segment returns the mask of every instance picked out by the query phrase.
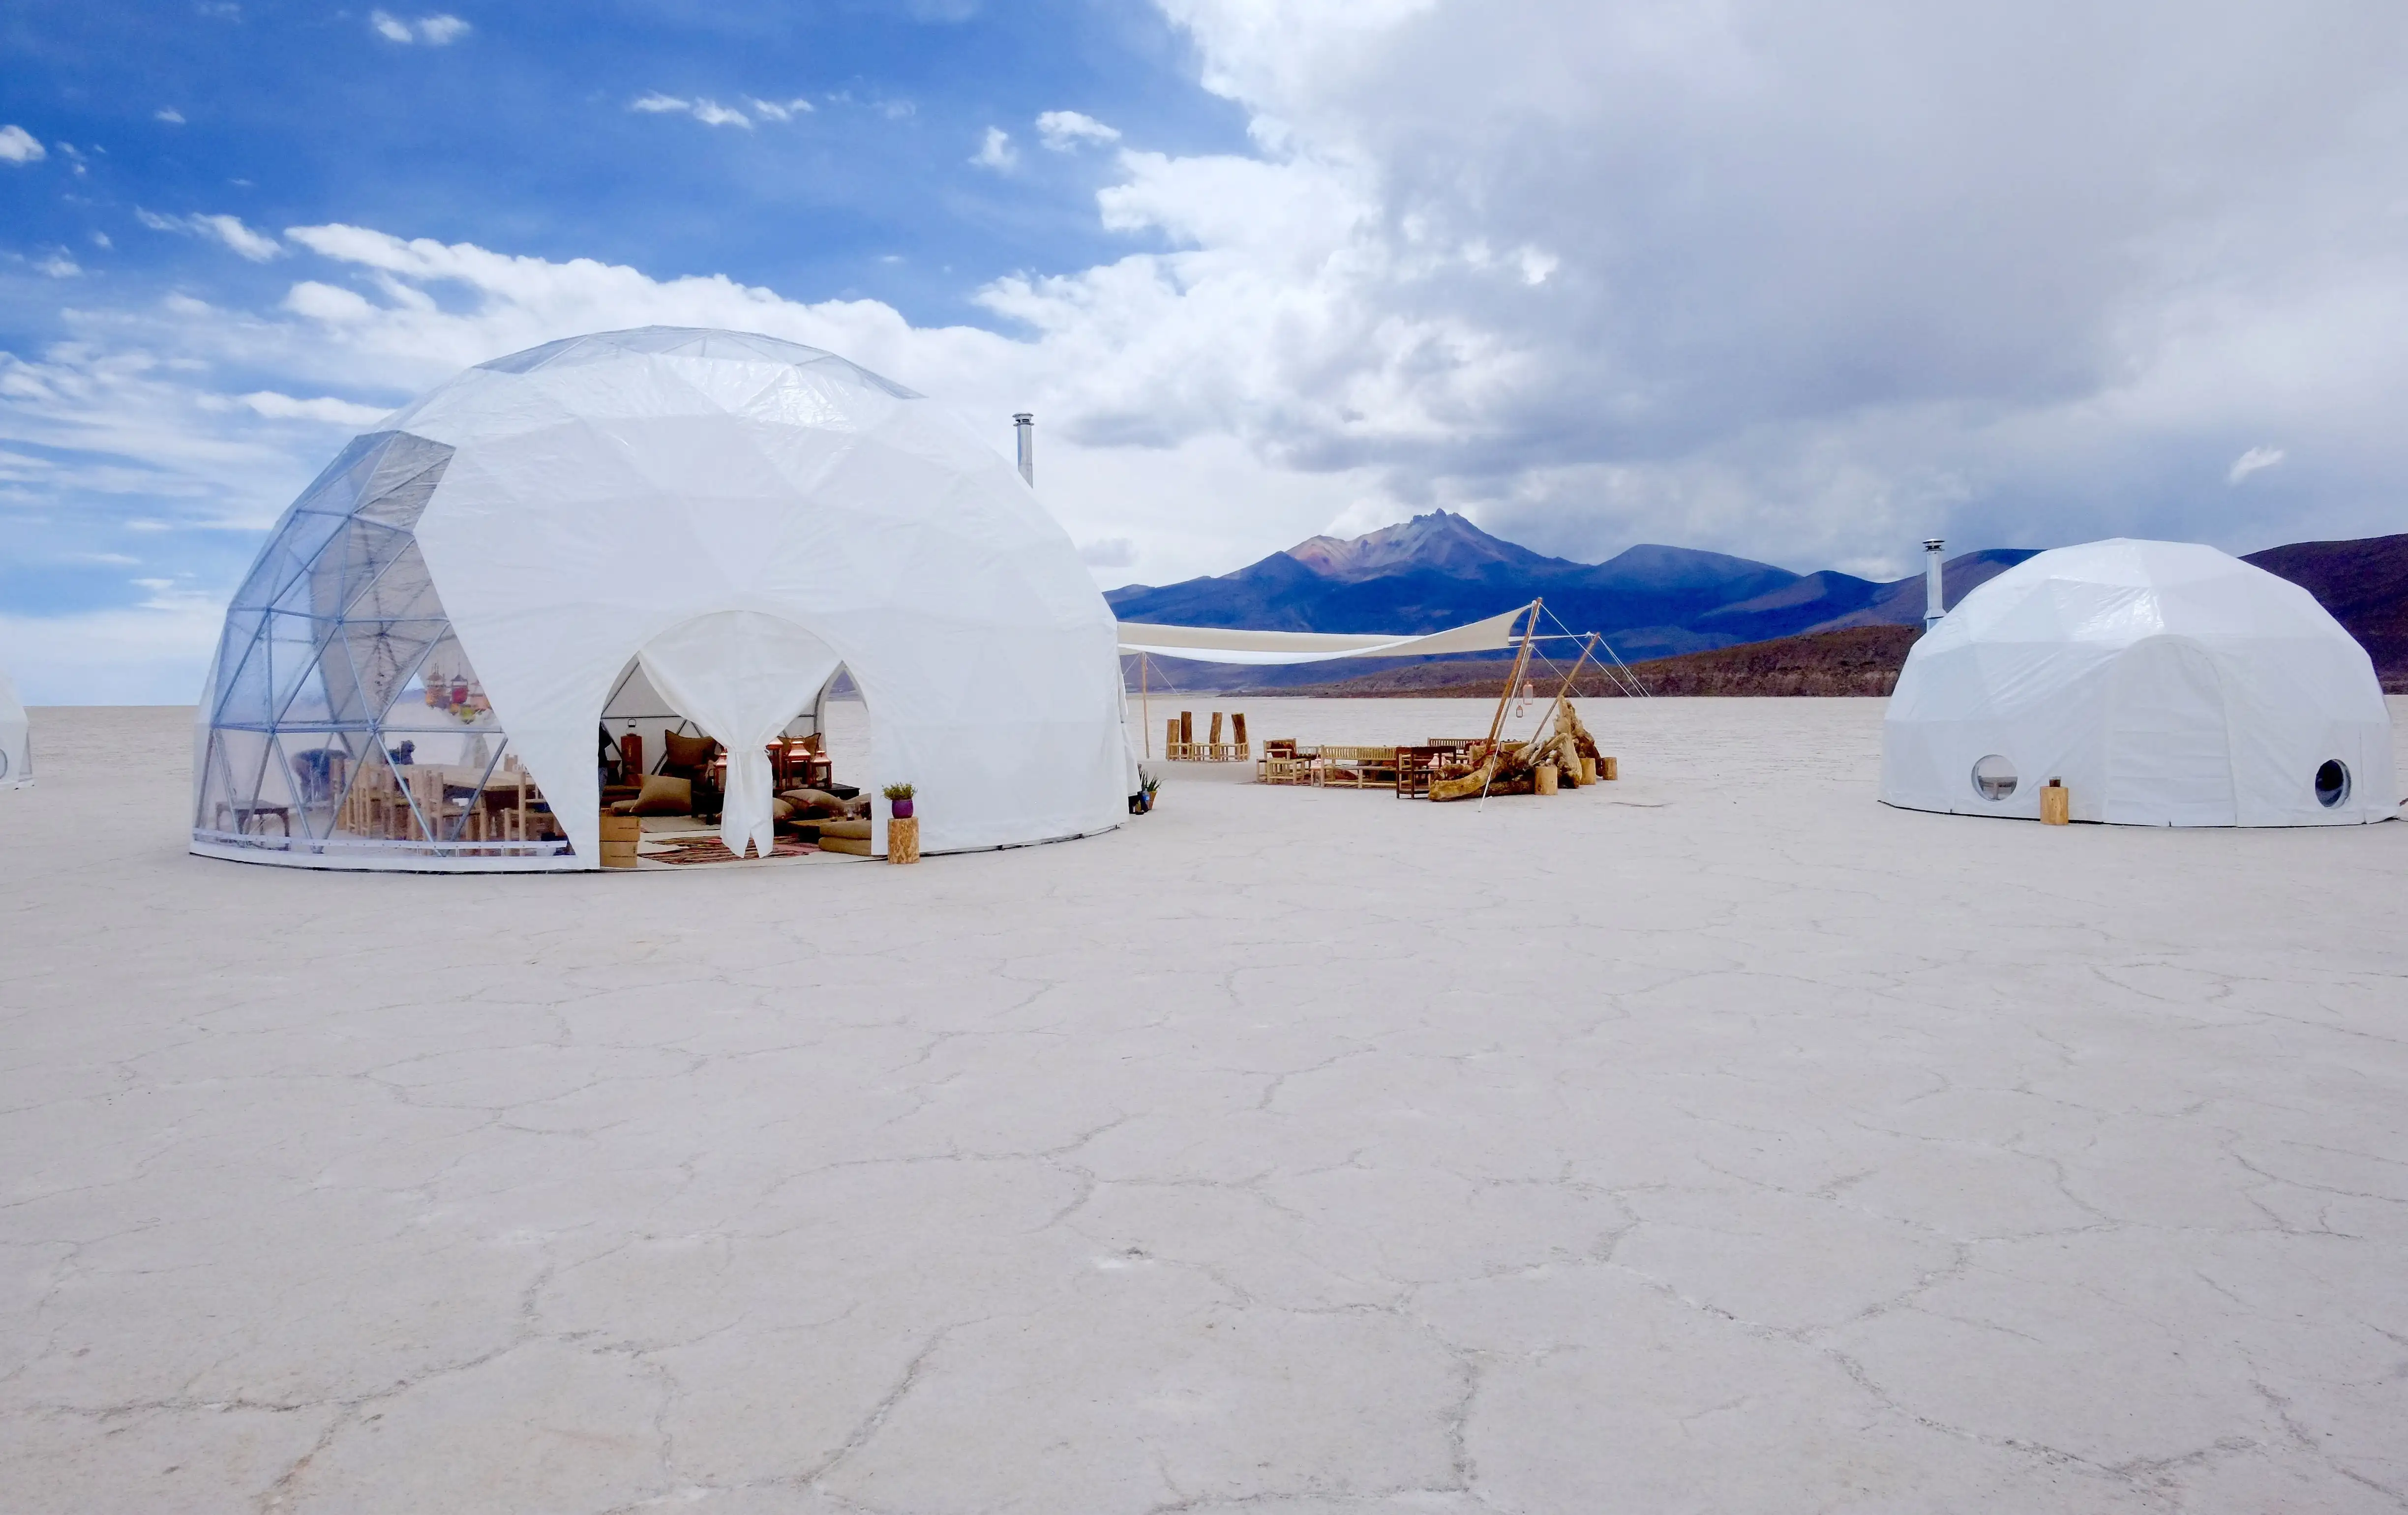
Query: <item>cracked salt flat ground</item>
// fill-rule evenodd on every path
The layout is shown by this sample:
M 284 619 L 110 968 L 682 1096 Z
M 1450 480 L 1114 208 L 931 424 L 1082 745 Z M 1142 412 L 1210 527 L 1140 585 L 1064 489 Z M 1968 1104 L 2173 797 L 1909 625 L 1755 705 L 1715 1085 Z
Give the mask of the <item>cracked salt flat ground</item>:
M 0 800 L 0 1508 L 71 1511 L 1086 1511 L 2401 1510 L 2408 1493 L 2408 825 L 2277 834 L 2069 829 L 1889 812 L 1874 804 L 1879 702 L 1602 701 L 1585 712 L 1631 777 L 1576 794 L 1451 807 L 1238 785 L 1229 770 L 1174 771 L 1160 812 L 1106 838 L 924 864 L 507 879 L 308 875 L 185 857 L 186 711 L 36 711 L 42 782 Z M 1248 701 L 1254 733 L 1391 740 L 1477 727 L 1470 705 Z

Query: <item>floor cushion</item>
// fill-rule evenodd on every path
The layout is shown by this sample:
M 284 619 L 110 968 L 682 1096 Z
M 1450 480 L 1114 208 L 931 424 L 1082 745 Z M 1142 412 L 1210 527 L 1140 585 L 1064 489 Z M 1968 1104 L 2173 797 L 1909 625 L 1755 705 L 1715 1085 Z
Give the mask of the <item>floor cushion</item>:
M 612 807 L 618 812 L 638 815 L 686 815 L 693 811 L 693 786 L 689 779 L 660 775 L 649 775 L 644 778 L 642 789 L 636 800 Z

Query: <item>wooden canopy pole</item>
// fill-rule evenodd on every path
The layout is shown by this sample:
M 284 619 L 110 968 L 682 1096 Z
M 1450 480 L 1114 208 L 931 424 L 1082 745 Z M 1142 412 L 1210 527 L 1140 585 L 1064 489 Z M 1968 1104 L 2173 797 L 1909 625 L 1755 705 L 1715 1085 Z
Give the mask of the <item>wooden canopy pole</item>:
M 1503 688 L 1487 739 L 1488 750 L 1496 751 L 1512 692 L 1521 682 L 1531 653 L 1537 620 L 1542 600 L 1534 600 L 1530 607 L 1524 637 L 1512 672 Z
M 1477 809 L 1483 810 L 1497 771 L 1501 765 L 1501 750 L 1498 745 L 1507 709 L 1513 692 L 1521 682 L 1533 649 L 1535 630 L 1543 599 L 1535 599 L 1530 605 L 1523 640 L 1514 666 L 1500 693 L 1499 701 L 1494 717 L 1483 765 L 1484 779 Z
M 1578 674 L 1582 671 L 1597 645 L 1598 635 L 1592 633 L 1584 646 L 1583 651 L 1550 708 L 1549 721 L 1556 720 L 1566 700 L 1571 695 Z
M 1151 758 L 1150 691 L 1148 678 L 1148 654 L 1140 650 L 1141 722 L 1144 730 L 1145 756 Z

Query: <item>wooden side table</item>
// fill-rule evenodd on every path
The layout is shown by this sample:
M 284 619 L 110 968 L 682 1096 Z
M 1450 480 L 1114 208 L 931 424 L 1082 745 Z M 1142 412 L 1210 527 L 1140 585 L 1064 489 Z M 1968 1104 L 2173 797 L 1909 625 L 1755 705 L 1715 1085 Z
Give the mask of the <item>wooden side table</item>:
M 920 860 L 920 836 L 918 818 L 914 816 L 901 819 L 890 819 L 888 826 L 889 860 L 892 865 L 914 864 Z

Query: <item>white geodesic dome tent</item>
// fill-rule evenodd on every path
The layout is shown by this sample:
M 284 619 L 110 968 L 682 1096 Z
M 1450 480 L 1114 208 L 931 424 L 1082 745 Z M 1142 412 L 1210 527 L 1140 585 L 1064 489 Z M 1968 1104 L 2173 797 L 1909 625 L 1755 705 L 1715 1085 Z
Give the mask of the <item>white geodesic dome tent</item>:
M 2143 825 L 2270 826 L 2358 823 L 2392 818 L 2399 799 L 2388 715 L 2369 655 L 2304 589 L 2207 546 L 2119 538 L 2040 553 L 1978 587 L 1914 646 L 1885 718 L 1882 800 L 1909 808 L 2037 819 L 2040 790 L 2055 778 L 2068 787 L 2073 819 Z
M 21 787 L 33 781 L 30 748 L 30 726 L 27 715 L 7 670 L 0 666 L 0 788 Z
M 1108 829 L 1125 817 L 1126 778 L 1114 621 L 1068 539 L 1008 462 L 931 402 L 830 353 L 754 335 L 651 327 L 559 341 L 470 369 L 353 441 L 287 511 L 233 601 L 200 712 L 194 850 L 313 866 L 484 870 L 597 866 L 599 718 L 633 670 L 729 753 L 722 836 L 735 852 L 771 850 L 768 743 L 847 669 L 868 705 L 871 771 L 855 781 L 912 783 L 927 851 L 1035 843 Z M 884 851 L 884 807 L 878 808 L 873 846 Z

